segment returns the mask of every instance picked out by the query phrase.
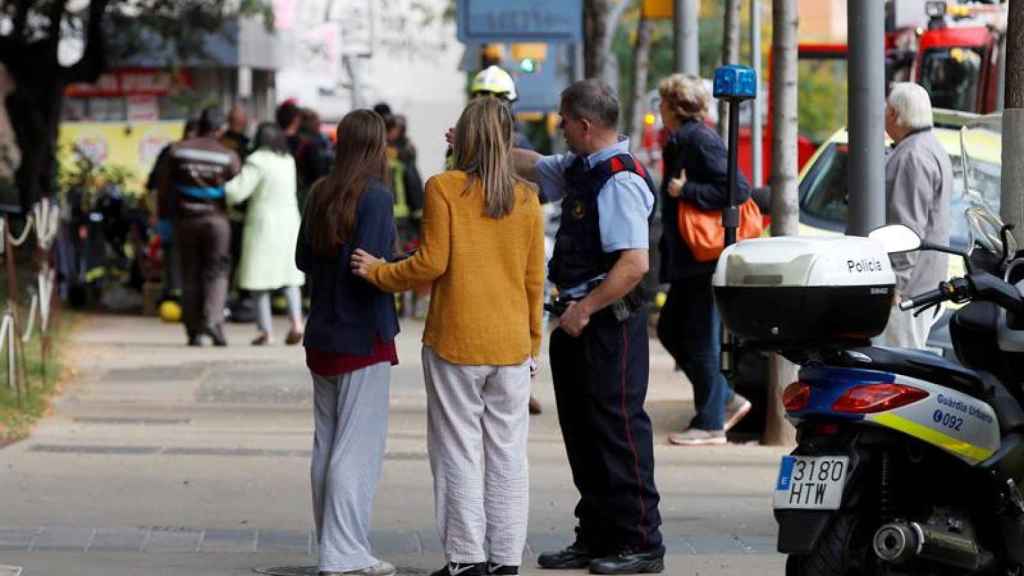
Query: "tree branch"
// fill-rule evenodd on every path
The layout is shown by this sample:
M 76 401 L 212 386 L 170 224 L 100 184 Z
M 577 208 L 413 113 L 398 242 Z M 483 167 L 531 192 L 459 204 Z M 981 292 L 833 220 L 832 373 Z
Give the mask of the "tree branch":
M 607 16 L 607 26 L 604 36 L 601 40 L 601 50 L 606 54 L 612 54 L 612 47 L 619 23 L 625 10 L 632 4 L 631 0 L 619 0 L 617 4 L 611 8 Z
M 102 27 L 109 0 L 92 0 L 89 5 L 89 10 L 85 32 L 85 47 L 81 59 L 69 68 L 62 68 L 63 76 L 67 82 L 94 82 L 106 67 L 106 42 Z
M 17 40 L 21 41 L 26 38 L 26 31 L 28 15 L 34 1 L 32 0 L 18 0 L 16 7 L 15 15 L 13 19 L 13 35 Z

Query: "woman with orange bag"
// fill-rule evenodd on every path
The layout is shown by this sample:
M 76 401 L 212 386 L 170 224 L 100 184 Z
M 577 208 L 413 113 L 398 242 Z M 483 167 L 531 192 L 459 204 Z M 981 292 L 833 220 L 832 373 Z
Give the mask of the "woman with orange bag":
M 718 134 L 704 123 L 711 98 L 701 78 L 693 75 L 673 74 L 659 83 L 661 116 L 671 134 L 663 149 L 664 170 L 661 191 L 663 233 L 659 244 L 660 262 L 660 282 L 671 284 L 668 297 L 661 311 L 657 328 L 658 338 L 693 385 L 696 413 L 686 430 L 670 434 L 670 443 L 684 446 L 721 445 L 726 443 L 725 433 L 750 411 L 751 403 L 732 391 L 720 370 L 720 341 L 721 323 L 714 305 L 711 279 L 717 260 L 700 261 L 681 235 L 677 217 L 680 207 L 719 211 L 728 205 L 727 166 L 727 148 Z M 749 200 L 751 190 L 748 181 L 740 174 L 738 180 L 737 203 Z

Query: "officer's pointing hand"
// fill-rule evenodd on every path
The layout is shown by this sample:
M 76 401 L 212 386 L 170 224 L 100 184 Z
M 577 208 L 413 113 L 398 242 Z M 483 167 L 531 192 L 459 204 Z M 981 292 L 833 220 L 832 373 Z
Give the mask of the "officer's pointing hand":
M 579 337 L 584 329 L 589 324 L 590 316 L 584 306 L 580 306 L 577 302 L 570 302 L 565 310 L 559 318 L 559 326 L 572 337 Z
M 383 261 L 377 258 L 361 249 L 356 249 L 353 254 L 351 260 L 351 264 L 352 272 L 358 276 L 364 278 L 368 276 L 370 269 L 374 268 L 378 264 Z

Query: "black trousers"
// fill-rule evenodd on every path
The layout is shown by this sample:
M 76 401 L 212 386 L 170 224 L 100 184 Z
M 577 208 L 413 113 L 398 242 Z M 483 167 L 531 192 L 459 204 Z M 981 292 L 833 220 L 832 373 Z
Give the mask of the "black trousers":
M 649 351 L 646 314 L 636 313 L 620 324 L 607 313 L 595 315 L 578 339 L 559 329 L 553 332 L 550 344 L 550 359 L 559 419 L 574 480 L 580 496 L 575 512 L 583 540 L 593 553 L 603 555 L 624 549 L 647 550 L 661 546 L 659 496 L 654 480 L 653 439 L 651 422 L 644 408 L 649 372 Z

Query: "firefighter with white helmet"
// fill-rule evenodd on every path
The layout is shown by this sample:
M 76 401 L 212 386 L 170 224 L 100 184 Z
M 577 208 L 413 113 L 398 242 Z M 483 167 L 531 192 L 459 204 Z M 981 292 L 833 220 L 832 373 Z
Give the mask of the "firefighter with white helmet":
M 498 66 L 492 65 L 477 73 L 474 78 L 471 85 L 470 90 L 472 97 L 484 95 L 495 95 L 510 103 L 517 99 L 517 94 L 514 80 L 510 74 Z

